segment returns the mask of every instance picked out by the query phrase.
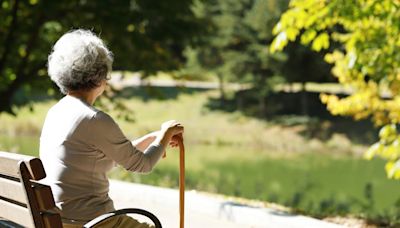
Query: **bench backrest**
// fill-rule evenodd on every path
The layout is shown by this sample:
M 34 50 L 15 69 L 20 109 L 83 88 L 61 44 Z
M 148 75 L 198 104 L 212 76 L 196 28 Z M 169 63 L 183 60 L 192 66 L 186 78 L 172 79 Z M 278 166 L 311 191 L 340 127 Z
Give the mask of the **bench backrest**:
M 55 209 L 55 204 L 52 192 L 50 187 L 38 182 L 47 176 L 40 159 L 35 157 L 0 151 L 0 217 L 12 221 L 25 227 L 48 228 L 55 228 L 62 227 L 61 217 Z

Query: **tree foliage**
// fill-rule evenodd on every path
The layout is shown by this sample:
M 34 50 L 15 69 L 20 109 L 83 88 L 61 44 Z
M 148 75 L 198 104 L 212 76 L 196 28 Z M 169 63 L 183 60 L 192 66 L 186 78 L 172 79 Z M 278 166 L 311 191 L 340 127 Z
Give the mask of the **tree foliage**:
M 357 0 L 353 1 L 341 0 L 292 0 L 289 5 L 289 9 L 282 15 L 273 32 L 276 36 L 270 48 L 271 52 L 280 51 L 290 42 L 298 40 L 305 45 L 309 45 L 314 51 L 329 50 L 325 57 L 326 62 L 333 64 L 332 72 L 341 84 L 353 90 L 352 94 L 342 98 L 335 95 L 321 94 L 321 99 L 327 106 L 331 113 L 338 115 L 349 115 L 357 119 L 371 118 L 377 126 L 383 126 L 380 132 L 380 141 L 374 144 L 366 153 L 367 159 L 378 155 L 388 160 L 385 168 L 389 177 L 400 179 L 400 136 L 396 128 L 400 122 L 400 54 L 398 50 L 400 46 L 400 2 L 391 0 Z
M 310 81 L 325 82 L 331 78 L 329 67 L 322 59 L 319 54 L 309 50 L 298 43 L 294 43 L 282 53 L 268 53 L 268 47 L 274 39 L 272 31 L 281 14 L 288 6 L 288 0 L 228 0 L 224 1 L 208 0 L 195 5 L 195 11 L 200 17 L 209 19 L 208 35 L 204 37 L 201 47 L 193 48 L 188 48 L 186 52 L 188 60 L 185 70 L 189 75 L 198 75 L 211 74 L 217 76 L 220 82 L 221 103 L 223 107 L 224 94 L 223 83 L 229 81 L 239 82 L 252 85 L 252 89 L 246 92 L 247 99 L 258 100 L 257 112 L 260 117 L 265 117 L 269 103 L 267 97 L 273 92 L 272 87 L 278 83 L 289 82 L 289 83 Z
M 176 0 L 166 1 L 144 0 L 121 0 L 117 1 L 107 0 L 92 1 L 72 0 L 53 1 L 49 0 L 0 0 L 0 112 L 4 111 L 11 112 L 13 106 L 29 102 L 32 89 L 39 89 L 55 93 L 47 76 L 46 67 L 47 56 L 53 44 L 63 33 L 75 28 L 82 28 L 91 29 L 103 38 L 115 55 L 114 69 L 150 72 L 177 69 L 184 61 L 182 51 L 186 45 L 196 43 L 197 35 L 202 32 L 204 24 L 194 14 L 192 10 L 192 0 Z
M 261 98 L 264 99 L 270 88 L 268 85 L 268 80 L 279 75 L 280 71 L 281 63 L 284 59 L 284 55 L 280 54 L 270 54 L 266 45 L 272 42 L 273 36 L 271 32 L 273 26 L 278 19 L 280 14 L 287 7 L 287 1 L 269 0 L 270 1 L 258 0 L 229 0 L 223 1 L 213 0 L 209 0 L 197 6 L 197 12 L 201 17 L 208 18 L 210 24 L 207 37 L 205 38 L 202 46 L 188 51 L 190 63 L 192 68 L 196 68 L 197 72 L 204 70 L 199 73 L 210 72 L 218 77 L 221 85 L 226 81 L 245 82 L 253 84 Z

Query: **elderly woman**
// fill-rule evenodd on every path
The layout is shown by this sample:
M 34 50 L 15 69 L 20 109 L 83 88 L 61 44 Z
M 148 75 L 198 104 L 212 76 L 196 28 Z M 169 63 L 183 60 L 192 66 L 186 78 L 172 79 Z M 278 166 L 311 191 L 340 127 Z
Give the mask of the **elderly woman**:
M 183 126 L 176 121 L 168 121 L 162 124 L 160 130 L 151 133 L 133 141 L 128 140 L 113 119 L 105 113 L 93 107 L 93 103 L 103 92 L 107 84 L 107 80 L 110 74 L 113 58 L 112 54 L 100 39 L 90 31 L 82 30 L 76 30 L 65 34 L 56 42 L 51 53 L 48 58 L 48 72 L 51 78 L 57 85 L 65 96 L 48 111 L 42 131 L 40 142 L 40 155 L 47 173 L 46 183 L 50 185 L 53 191 L 56 203 L 61 211 L 64 227 L 81 227 L 86 222 L 100 215 L 114 210 L 113 201 L 108 197 L 109 185 L 106 173 L 117 164 L 132 172 L 147 173 L 151 171 L 163 154 L 168 144 L 177 146 L 172 137 L 183 133 Z M 148 227 L 127 216 L 121 216 L 107 221 L 106 227 Z

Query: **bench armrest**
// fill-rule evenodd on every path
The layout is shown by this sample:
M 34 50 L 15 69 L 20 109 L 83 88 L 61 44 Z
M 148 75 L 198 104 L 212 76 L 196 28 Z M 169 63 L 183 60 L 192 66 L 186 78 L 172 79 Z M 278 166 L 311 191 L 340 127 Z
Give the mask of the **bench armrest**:
M 161 224 L 158 218 L 153 214 L 145 210 L 136 208 L 128 208 L 126 209 L 122 209 L 110 212 L 111 213 L 104 214 L 90 221 L 83 226 L 85 228 L 89 228 L 93 227 L 103 221 L 112 217 L 124 214 L 130 214 L 128 213 L 139 214 L 149 218 L 155 224 L 155 228 L 162 228 Z

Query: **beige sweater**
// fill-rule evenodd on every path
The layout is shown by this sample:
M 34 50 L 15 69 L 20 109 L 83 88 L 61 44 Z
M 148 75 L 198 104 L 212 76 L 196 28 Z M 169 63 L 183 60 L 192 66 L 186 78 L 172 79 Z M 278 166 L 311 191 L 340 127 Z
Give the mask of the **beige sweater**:
M 160 144 L 151 144 L 144 152 L 140 151 L 133 146 L 110 116 L 98 110 L 78 99 L 70 96 L 66 96 L 49 110 L 42 131 L 40 142 L 40 157 L 43 162 L 47 175 L 44 182 L 51 186 L 57 206 L 61 209 L 61 213 L 64 222 L 70 223 L 87 221 L 104 213 L 114 210 L 113 201 L 108 197 L 109 185 L 106 173 L 117 164 L 122 165 L 125 169 L 136 172 L 150 172 L 162 155 L 163 149 Z

